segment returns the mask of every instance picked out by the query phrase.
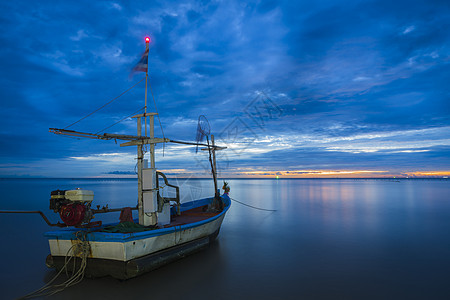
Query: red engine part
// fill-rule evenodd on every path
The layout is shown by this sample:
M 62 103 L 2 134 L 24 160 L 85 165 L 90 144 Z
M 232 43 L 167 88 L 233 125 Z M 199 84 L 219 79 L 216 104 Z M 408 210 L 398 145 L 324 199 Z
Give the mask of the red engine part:
M 83 204 L 73 203 L 61 206 L 60 212 L 60 216 L 62 220 L 65 224 L 69 226 L 73 226 L 80 225 L 84 219 L 86 210 L 86 208 Z

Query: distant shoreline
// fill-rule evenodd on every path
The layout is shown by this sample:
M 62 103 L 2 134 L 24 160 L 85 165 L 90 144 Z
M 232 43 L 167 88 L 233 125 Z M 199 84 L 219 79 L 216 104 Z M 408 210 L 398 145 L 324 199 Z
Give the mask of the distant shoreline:
M 253 178 L 231 177 L 229 178 L 218 178 L 218 180 L 380 180 L 389 181 L 422 180 L 449 180 L 449 178 L 435 177 L 425 177 L 403 178 L 382 178 L 378 177 L 356 178 L 340 178 L 338 177 L 334 178 L 330 177 L 316 178 L 313 177 L 309 178 L 291 178 L 287 177 L 273 178 L 263 178 L 255 177 Z M 133 181 L 137 180 L 137 177 L 74 177 L 65 177 L 61 178 L 55 177 L 56 178 L 50 177 L 0 177 L 0 180 L 128 180 Z M 168 175 L 168 179 L 172 179 L 195 180 L 212 180 L 208 177 L 199 178 L 189 177 L 169 177 Z

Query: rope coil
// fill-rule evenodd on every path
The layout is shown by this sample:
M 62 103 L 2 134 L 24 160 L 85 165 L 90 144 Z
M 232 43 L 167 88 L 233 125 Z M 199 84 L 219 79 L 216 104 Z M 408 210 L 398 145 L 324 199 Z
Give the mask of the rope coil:
M 63 266 L 59 272 L 45 285 L 41 288 L 18 299 L 29 299 L 39 297 L 44 297 L 53 295 L 60 292 L 69 287 L 75 285 L 79 283 L 83 280 L 85 274 L 85 270 L 87 265 L 87 259 L 91 252 L 91 248 L 88 240 L 87 239 L 87 231 L 79 231 L 75 233 L 77 240 L 67 252 L 65 258 L 65 262 Z M 51 285 L 64 271 L 69 278 L 64 282 L 60 284 Z M 69 262 L 73 259 L 72 275 L 70 278 L 68 272 L 69 272 L 68 268 Z M 79 257 L 81 260 L 80 267 L 76 271 L 76 257 Z

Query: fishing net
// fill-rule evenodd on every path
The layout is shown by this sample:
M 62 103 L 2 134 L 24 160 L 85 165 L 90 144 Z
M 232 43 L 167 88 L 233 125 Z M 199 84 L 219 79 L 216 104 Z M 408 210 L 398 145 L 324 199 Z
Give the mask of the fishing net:
M 200 115 L 198 119 L 198 124 L 197 128 L 196 141 L 197 144 L 203 141 L 204 138 L 206 137 L 209 145 L 209 137 L 208 139 L 210 132 L 210 125 L 207 119 L 204 115 Z M 198 144 L 196 147 L 196 154 L 198 151 Z
M 145 231 L 152 230 L 155 228 L 151 228 L 132 222 L 123 222 L 116 225 L 106 226 L 108 227 L 103 228 L 102 232 L 117 233 L 126 233 L 141 232 Z

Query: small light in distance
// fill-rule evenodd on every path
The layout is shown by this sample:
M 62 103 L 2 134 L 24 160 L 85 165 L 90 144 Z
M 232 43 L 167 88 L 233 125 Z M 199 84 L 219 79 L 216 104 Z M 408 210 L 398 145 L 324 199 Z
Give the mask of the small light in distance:
M 148 43 L 150 42 L 150 37 L 145 37 L 145 42 Z

